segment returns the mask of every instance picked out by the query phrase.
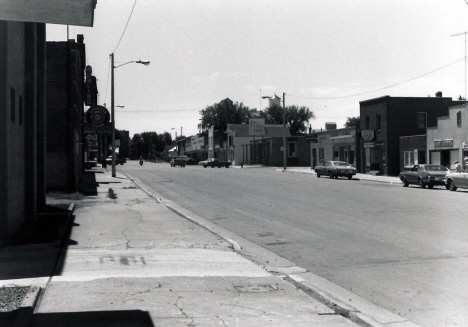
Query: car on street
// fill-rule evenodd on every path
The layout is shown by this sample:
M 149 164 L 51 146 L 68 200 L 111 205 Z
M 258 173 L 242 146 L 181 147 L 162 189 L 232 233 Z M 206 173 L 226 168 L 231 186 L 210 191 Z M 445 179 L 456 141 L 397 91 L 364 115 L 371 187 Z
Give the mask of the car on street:
M 414 166 L 408 171 L 404 171 L 399 174 L 399 178 L 402 182 L 404 187 L 408 187 L 410 184 L 414 184 L 419 185 L 420 188 L 425 188 L 426 186 L 431 189 L 436 185 L 446 185 L 446 176 L 450 171 L 448 168 L 442 165 L 430 164 L 419 164 Z
M 122 164 L 126 163 L 126 158 L 120 158 L 116 156 L 115 161 L 116 165 L 124 165 Z M 108 158 L 106 158 L 106 161 L 107 165 L 112 165 L 112 156 L 108 156 Z
M 185 157 L 186 164 L 189 165 L 198 165 L 199 161 L 199 160 L 188 157 Z
M 185 157 L 177 156 L 176 157 L 172 157 L 169 162 L 171 167 L 179 166 L 184 167 L 185 167 L 186 163 Z
M 468 188 L 468 172 L 451 172 L 453 173 L 448 173 L 446 176 L 446 188 L 452 191 L 456 191 L 458 187 L 459 188 Z
M 314 168 L 317 175 L 317 177 L 325 176 L 329 176 L 331 178 L 337 178 L 341 176 L 346 177 L 350 179 L 357 173 L 356 168 L 352 166 L 348 163 L 343 161 L 327 161 L 321 166 L 317 166 Z
M 205 168 L 210 167 L 212 168 L 217 167 L 219 168 L 224 167 L 229 168 L 231 164 L 231 162 L 227 161 L 220 161 L 219 158 L 209 158 L 209 159 L 202 161 L 201 161 L 197 164 L 200 165 L 204 167 Z

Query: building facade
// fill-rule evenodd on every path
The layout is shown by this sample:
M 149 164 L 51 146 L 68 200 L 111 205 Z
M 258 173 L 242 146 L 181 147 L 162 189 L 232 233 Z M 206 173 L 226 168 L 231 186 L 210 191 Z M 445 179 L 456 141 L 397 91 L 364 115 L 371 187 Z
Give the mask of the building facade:
M 400 137 L 400 147 L 399 145 L 400 153 L 400 163 L 401 171 L 407 171 L 412 169 L 414 165 L 427 163 L 427 153 L 426 149 L 427 145 L 427 135 L 423 135 L 407 136 Z
M 427 129 L 427 151 L 429 163 L 440 164 L 445 166 L 452 170 L 455 170 L 455 161 L 458 161 L 465 169 L 467 168 L 468 154 L 468 104 L 464 104 L 451 107 L 447 116 L 438 118 L 436 126 Z
M 358 168 L 359 170 L 360 164 L 360 139 L 357 134 L 357 127 L 348 127 L 350 128 L 334 129 L 317 132 L 311 134 L 310 152 L 311 156 L 311 167 L 313 168 L 318 165 L 322 165 L 326 161 L 345 161 Z
M 438 92 L 435 97 L 427 97 L 423 98 L 413 97 L 395 97 L 385 96 L 360 102 L 361 148 L 361 164 L 360 171 L 364 173 L 372 172 L 379 174 L 394 176 L 398 175 L 400 171 L 403 167 L 400 166 L 400 137 L 426 134 L 426 128 L 436 126 L 437 121 L 437 117 L 448 115 L 448 107 L 463 103 L 460 101 L 453 101 L 452 98 L 442 97 L 442 93 Z
M 78 187 L 82 168 L 83 156 L 82 158 L 84 140 L 83 133 L 84 111 L 84 77 L 86 64 L 85 48 L 82 35 L 78 35 L 77 40 L 68 40 L 68 42 L 47 42 L 47 153 L 47 190 L 75 191 Z

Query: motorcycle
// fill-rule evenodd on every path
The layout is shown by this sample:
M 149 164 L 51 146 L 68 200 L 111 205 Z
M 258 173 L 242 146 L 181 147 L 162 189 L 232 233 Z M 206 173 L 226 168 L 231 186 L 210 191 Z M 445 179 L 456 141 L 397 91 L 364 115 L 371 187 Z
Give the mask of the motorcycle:
M 143 159 L 140 159 L 139 163 L 141 167 L 143 164 Z

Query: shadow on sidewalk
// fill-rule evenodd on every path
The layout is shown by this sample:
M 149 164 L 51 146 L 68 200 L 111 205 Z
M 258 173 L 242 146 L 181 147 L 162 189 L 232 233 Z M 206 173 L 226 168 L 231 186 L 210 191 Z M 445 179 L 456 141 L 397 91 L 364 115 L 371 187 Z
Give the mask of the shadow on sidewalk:
M 33 322 L 31 326 L 36 327 L 83 326 L 91 327 L 112 326 L 145 327 L 153 327 L 154 325 L 148 312 L 139 310 L 124 310 L 122 311 L 110 311 L 72 312 L 50 313 L 38 313 L 33 316 Z
M 98 173 L 102 173 L 104 172 L 96 171 L 85 171 L 82 176 L 82 177 L 79 188 L 81 193 L 86 196 L 95 196 L 98 194 L 97 191 L 98 184 L 96 180 L 96 174 Z

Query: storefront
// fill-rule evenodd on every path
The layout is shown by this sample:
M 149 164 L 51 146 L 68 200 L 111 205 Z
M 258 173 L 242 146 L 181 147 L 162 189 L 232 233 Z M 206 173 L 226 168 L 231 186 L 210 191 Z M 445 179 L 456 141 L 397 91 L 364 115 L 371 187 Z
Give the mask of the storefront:
M 463 105 L 455 106 L 449 108 L 449 117 L 439 117 L 437 127 L 428 128 L 427 133 L 427 149 L 429 162 L 433 164 L 440 164 L 445 166 L 452 170 L 455 170 L 455 160 L 462 164 L 463 169 L 468 169 L 467 165 L 468 157 L 468 108 L 467 103 Z

